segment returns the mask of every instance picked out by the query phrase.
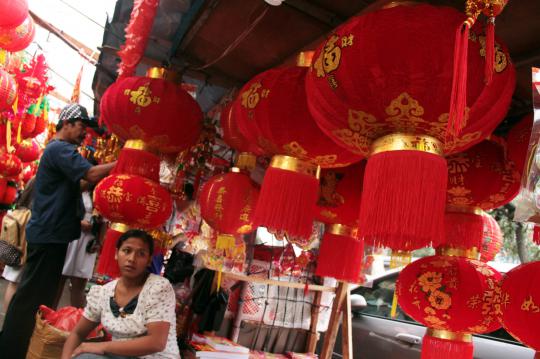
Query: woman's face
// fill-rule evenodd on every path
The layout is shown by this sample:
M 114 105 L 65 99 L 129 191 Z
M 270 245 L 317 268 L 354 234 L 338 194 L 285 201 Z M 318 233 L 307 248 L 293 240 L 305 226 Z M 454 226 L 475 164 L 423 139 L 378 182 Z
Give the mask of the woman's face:
M 145 241 L 139 238 L 134 237 L 130 237 L 122 243 L 121 247 L 117 251 L 116 255 L 121 275 L 130 278 L 135 278 L 145 273 L 147 267 L 151 264 L 152 255 L 149 251 L 149 247 Z

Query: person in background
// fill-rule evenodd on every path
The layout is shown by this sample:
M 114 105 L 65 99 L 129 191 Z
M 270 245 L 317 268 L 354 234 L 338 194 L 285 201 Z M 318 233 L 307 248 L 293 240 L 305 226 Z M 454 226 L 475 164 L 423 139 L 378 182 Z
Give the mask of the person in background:
M 94 285 L 87 296 L 87 305 L 81 318 L 65 343 L 61 359 L 87 359 L 110 358 L 143 357 L 147 359 L 175 359 L 180 358 L 176 337 L 175 295 L 172 287 L 168 280 L 162 277 L 149 273 L 147 269 L 151 261 L 154 245 L 153 238 L 142 230 L 129 230 L 118 239 L 116 257 L 120 271 L 120 277 L 102 286 Z M 112 337 L 112 341 L 95 343 L 82 342 L 100 323 Z
M 70 305 L 77 308 L 83 308 L 85 305 L 85 290 L 87 282 L 92 277 L 97 254 L 97 243 L 96 223 L 97 217 L 93 215 L 93 205 L 91 187 L 87 181 L 81 180 L 81 187 L 83 203 L 85 210 L 84 217 L 81 222 L 81 231 L 80 238 L 69 243 L 62 273 L 62 277 L 59 289 L 55 307 L 57 306 L 66 282 L 69 278 L 70 284 Z
M 0 352 L 3 358 L 18 359 L 25 359 L 35 323 L 35 315 L 40 305 L 52 306 L 57 293 L 67 249 L 68 243 L 80 237 L 83 210 L 80 189 L 80 180 L 84 179 L 94 184 L 109 174 L 116 163 L 93 166 L 79 154 L 77 149 L 85 137 L 86 127 L 90 122 L 87 111 L 84 107 L 78 104 L 69 104 L 61 111 L 56 129 L 56 137 L 48 143 L 43 153 L 37 170 L 31 219 L 26 228 L 27 250 L 28 254 L 21 281 L 7 311 L 2 332 L 0 336 Z

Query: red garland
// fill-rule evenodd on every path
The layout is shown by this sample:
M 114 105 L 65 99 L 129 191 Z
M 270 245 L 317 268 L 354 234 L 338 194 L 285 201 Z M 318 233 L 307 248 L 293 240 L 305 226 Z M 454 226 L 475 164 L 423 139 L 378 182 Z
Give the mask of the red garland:
M 149 36 L 157 10 L 159 4 L 159 0 L 135 0 L 131 14 L 130 21 L 125 30 L 125 36 L 126 40 L 118 54 L 121 59 L 118 69 L 119 78 L 133 76 L 137 66 L 144 54 Z

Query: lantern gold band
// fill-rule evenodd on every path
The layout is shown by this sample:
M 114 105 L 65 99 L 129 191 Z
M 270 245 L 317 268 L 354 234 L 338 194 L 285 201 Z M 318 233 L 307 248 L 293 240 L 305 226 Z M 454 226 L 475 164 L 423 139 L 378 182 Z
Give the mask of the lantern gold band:
M 238 173 L 242 172 L 240 170 L 240 168 L 236 167 L 232 167 L 230 170 L 230 172 L 234 173 Z
M 117 232 L 124 233 L 131 229 L 130 228 L 129 226 L 123 223 L 116 222 L 112 222 L 110 226 L 110 229 L 115 231 Z
M 241 152 L 240 154 L 239 152 L 236 162 L 236 167 L 243 169 L 251 170 L 255 168 L 256 164 L 256 157 L 254 154 L 247 152 Z
M 484 211 L 480 208 L 476 207 L 467 207 L 451 205 L 447 205 L 446 208 L 446 212 L 455 213 L 463 213 L 467 214 L 482 215 Z
M 436 252 L 439 255 L 455 257 L 465 257 L 469 259 L 473 259 L 477 260 L 479 257 L 479 253 L 478 248 L 474 247 L 466 249 L 460 248 L 448 247 L 444 247 L 438 248 Z
M 125 148 L 151 152 L 150 147 L 143 140 L 137 139 L 130 139 L 125 142 L 124 147 Z
M 379 138 L 374 141 L 371 148 L 371 155 L 373 155 L 384 152 L 408 150 L 411 151 L 418 151 L 430 153 L 442 156 L 443 154 L 443 144 L 437 139 L 433 137 L 424 135 L 414 135 L 399 133 L 394 133 Z
M 440 330 L 436 329 L 428 328 L 426 332 L 426 335 L 436 338 L 441 339 L 468 343 L 472 342 L 472 335 L 467 333 L 455 332 L 450 331 L 446 330 Z
M 281 155 L 276 155 L 271 159 L 270 167 L 276 168 L 284 170 L 312 176 L 319 179 L 320 175 L 320 166 L 313 165 L 308 162 L 294 157 Z
M 347 237 L 356 238 L 357 238 L 357 228 L 341 224 L 330 224 L 332 225 L 327 225 L 325 228 L 325 232 L 330 234 Z
M 181 81 L 181 77 L 179 73 L 162 67 L 153 67 L 148 69 L 145 76 L 154 79 L 162 79 L 176 83 L 182 82 Z

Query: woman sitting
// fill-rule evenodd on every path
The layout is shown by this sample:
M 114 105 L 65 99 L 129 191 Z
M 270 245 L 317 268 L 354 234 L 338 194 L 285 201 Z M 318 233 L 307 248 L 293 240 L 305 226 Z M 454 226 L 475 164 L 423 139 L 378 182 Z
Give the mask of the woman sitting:
M 116 256 L 120 271 L 120 278 L 102 286 L 93 285 L 87 297 L 87 304 L 83 316 L 67 340 L 63 348 L 62 359 L 124 358 L 136 357 L 149 358 L 180 358 L 178 347 L 176 342 L 175 295 L 172 287 L 166 279 L 156 275 L 148 273 L 147 268 L 151 261 L 154 247 L 152 237 L 144 231 L 130 229 L 118 239 L 116 246 L 117 250 Z M 114 339 L 110 342 L 88 343 L 83 342 L 90 332 L 101 323 Z

